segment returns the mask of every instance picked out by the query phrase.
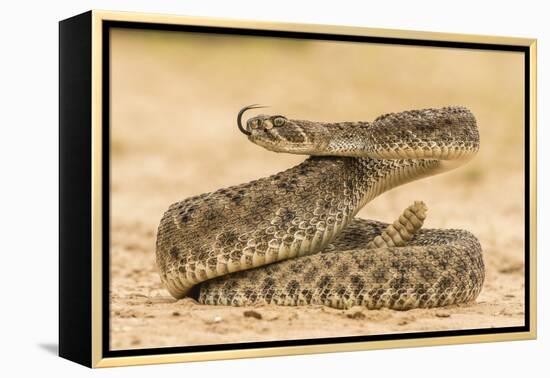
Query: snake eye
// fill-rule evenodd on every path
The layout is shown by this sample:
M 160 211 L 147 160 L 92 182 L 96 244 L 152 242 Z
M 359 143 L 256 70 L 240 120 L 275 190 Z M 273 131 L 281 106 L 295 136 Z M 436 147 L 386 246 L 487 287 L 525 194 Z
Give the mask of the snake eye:
M 285 124 L 286 120 L 284 117 L 278 116 L 279 117 L 275 117 L 273 121 L 274 126 L 278 126 L 277 127 L 281 126 Z

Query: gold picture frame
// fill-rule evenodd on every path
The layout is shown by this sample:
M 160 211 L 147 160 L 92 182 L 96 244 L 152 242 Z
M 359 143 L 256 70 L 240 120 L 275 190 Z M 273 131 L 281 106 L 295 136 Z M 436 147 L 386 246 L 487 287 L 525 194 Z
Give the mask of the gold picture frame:
M 94 10 L 60 22 L 60 291 L 60 356 L 90 367 L 102 367 L 304 354 L 421 346 L 536 339 L 536 121 L 536 39 L 367 28 L 342 26 L 280 23 L 121 12 L 99 11 Z M 145 349 L 135 350 L 130 353 L 109 351 L 105 338 L 109 323 L 109 313 L 104 310 L 106 297 L 105 276 L 109 274 L 105 231 L 109 208 L 105 206 L 105 193 L 109 188 L 104 175 L 109 163 L 106 154 L 105 124 L 110 120 L 104 112 L 108 95 L 109 78 L 105 71 L 107 62 L 109 28 L 122 25 L 145 29 L 176 30 L 185 27 L 220 33 L 231 30 L 235 33 L 262 33 L 267 36 L 276 33 L 287 38 L 297 38 L 306 35 L 310 38 L 352 39 L 369 43 L 387 43 L 441 47 L 453 46 L 465 49 L 512 49 L 525 55 L 525 156 L 526 193 L 525 280 L 525 327 L 507 332 L 475 332 L 450 335 L 418 337 L 399 335 L 393 338 L 333 343 L 310 341 L 293 345 L 244 348 L 215 348 L 178 352 L 179 345 L 166 351 Z

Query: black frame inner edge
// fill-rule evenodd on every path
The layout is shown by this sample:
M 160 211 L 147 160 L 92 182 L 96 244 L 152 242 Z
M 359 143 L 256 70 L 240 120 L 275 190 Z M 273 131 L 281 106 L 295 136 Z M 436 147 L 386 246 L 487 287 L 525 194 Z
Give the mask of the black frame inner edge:
M 173 25 L 153 23 L 117 21 L 102 21 L 103 44 L 102 49 L 102 105 L 103 109 L 102 120 L 103 127 L 102 140 L 103 153 L 102 160 L 102 173 L 103 179 L 102 196 L 103 200 L 102 207 L 103 214 L 102 225 L 103 236 L 102 245 L 103 256 L 102 277 L 102 357 L 120 357 L 231 350 L 297 346 L 390 340 L 421 339 L 440 337 L 526 332 L 530 331 L 530 202 L 530 56 L 530 50 L 528 46 L 426 40 L 329 34 L 233 28 L 184 25 Z M 110 69 L 110 28 L 119 28 L 218 34 L 336 41 L 373 43 L 396 45 L 411 45 L 416 46 L 524 52 L 524 125 L 525 147 L 524 151 L 525 221 L 524 245 L 525 277 L 524 291 L 525 313 L 524 326 L 419 332 L 400 334 L 390 334 L 309 339 L 289 340 L 185 346 L 118 350 L 110 350 L 110 239 Z

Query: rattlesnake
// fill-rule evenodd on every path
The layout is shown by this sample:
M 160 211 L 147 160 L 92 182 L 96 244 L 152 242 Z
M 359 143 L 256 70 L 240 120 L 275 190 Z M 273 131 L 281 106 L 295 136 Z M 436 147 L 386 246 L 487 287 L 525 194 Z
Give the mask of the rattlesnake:
M 156 256 L 162 282 L 174 298 L 192 296 L 203 304 L 234 305 L 275 304 L 284 305 L 315 304 L 343 308 L 359 305 L 372 309 L 384 307 L 401 310 L 469 302 L 475 299 L 481 290 L 484 278 L 484 267 L 480 244 L 474 235 L 464 230 L 420 229 L 427 209 L 423 202 L 414 202 L 392 225 L 355 218 L 358 211 L 378 195 L 398 185 L 451 169 L 470 159 L 479 150 L 479 134 L 474 116 L 468 109 L 461 107 L 417 110 L 383 115 L 371 122 L 352 122 L 330 123 L 288 119 L 283 116 L 259 115 L 248 120 L 244 128 L 241 122 L 243 112 L 257 106 L 247 106 L 237 116 L 239 129 L 254 143 L 272 151 L 310 155 L 303 163 L 280 173 L 243 184 L 188 198 L 170 206 L 163 216 L 158 230 Z

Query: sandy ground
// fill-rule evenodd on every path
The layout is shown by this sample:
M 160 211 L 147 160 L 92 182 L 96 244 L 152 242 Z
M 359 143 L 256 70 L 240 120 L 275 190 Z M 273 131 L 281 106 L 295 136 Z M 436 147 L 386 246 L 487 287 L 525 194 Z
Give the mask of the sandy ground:
M 111 349 L 124 349 L 375 334 L 517 326 L 524 323 L 524 236 L 523 181 L 522 58 L 519 54 L 370 45 L 204 36 L 192 40 L 184 34 L 118 31 L 113 36 L 112 70 L 111 287 Z M 155 266 L 155 240 L 158 223 L 167 206 L 188 196 L 247 181 L 279 171 L 300 162 L 304 157 L 273 154 L 249 143 L 237 130 L 234 116 L 243 105 L 260 102 L 274 106 L 268 111 L 296 118 L 324 120 L 370 120 L 385 112 L 453 104 L 468 106 L 477 117 L 481 135 L 481 151 L 474 160 L 456 171 L 408 184 L 381 195 L 359 212 L 361 217 L 391 222 L 412 200 L 425 200 L 429 209 L 426 228 L 463 228 L 471 231 L 481 240 L 486 264 L 486 283 L 476 303 L 437 309 L 399 312 L 390 310 L 368 311 L 358 307 L 343 311 L 320 306 L 294 307 L 261 306 L 250 308 L 199 305 L 190 299 L 174 300 L 162 286 Z

